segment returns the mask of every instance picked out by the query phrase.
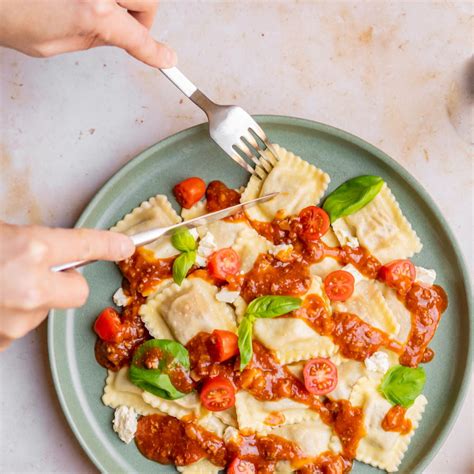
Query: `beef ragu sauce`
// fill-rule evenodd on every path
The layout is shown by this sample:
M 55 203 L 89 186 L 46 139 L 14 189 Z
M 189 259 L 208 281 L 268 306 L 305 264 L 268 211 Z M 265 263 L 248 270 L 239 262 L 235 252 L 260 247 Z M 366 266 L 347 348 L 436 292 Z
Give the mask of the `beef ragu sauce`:
M 146 300 L 145 296 L 164 279 L 171 277 L 173 258 L 158 260 L 154 259 L 152 252 L 144 248 L 139 248 L 131 257 L 119 263 L 119 267 L 124 277 L 124 289 L 126 294 L 130 296 L 132 300 L 123 310 L 121 315 L 122 327 L 119 342 L 107 342 L 97 338 L 95 346 L 95 356 L 99 364 L 108 369 L 116 371 L 125 365 L 129 365 L 135 348 L 145 341 L 150 338 L 149 334 L 138 313 L 140 307 Z
M 206 208 L 207 212 L 214 212 L 240 203 L 240 193 L 232 189 L 228 188 L 225 184 L 220 181 L 211 181 L 208 185 L 206 191 Z
M 317 332 L 322 335 L 330 337 L 339 347 L 342 355 L 347 358 L 362 361 L 374 353 L 382 346 L 398 353 L 403 352 L 403 347 L 397 342 L 390 339 L 388 335 L 366 323 L 356 315 L 349 313 L 340 313 L 336 312 L 331 315 L 328 312 L 322 299 L 316 295 L 310 295 L 303 300 L 302 307 L 287 316 L 292 317 L 297 317 L 303 320 Z
M 412 423 L 410 419 L 405 418 L 406 408 L 396 405 L 391 407 L 383 419 L 381 423 L 382 427 L 385 431 L 398 432 L 403 435 L 407 434 L 411 431 L 412 427 Z

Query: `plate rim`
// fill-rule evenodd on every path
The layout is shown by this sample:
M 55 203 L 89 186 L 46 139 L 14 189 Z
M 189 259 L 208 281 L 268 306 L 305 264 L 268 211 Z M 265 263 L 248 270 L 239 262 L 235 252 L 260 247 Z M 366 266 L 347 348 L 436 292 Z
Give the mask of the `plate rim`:
M 377 158 L 390 167 L 418 192 L 441 223 L 452 244 L 458 265 L 462 275 L 467 306 L 467 320 L 469 328 L 468 343 L 464 373 L 458 395 L 448 416 L 446 424 L 441 428 L 440 434 L 427 452 L 422 454 L 415 469 L 422 472 L 433 459 L 441 448 L 459 416 L 460 409 L 463 405 L 470 385 L 473 362 L 474 338 L 473 296 L 467 289 L 472 287 L 470 275 L 465 260 L 464 254 L 453 231 L 436 203 L 426 190 L 423 185 L 400 164 L 379 148 L 363 139 L 347 131 L 325 123 L 288 115 L 262 114 L 252 115 L 259 122 L 268 122 L 279 125 L 300 126 L 321 132 L 349 142 L 359 147 Z M 148 158 L 150 154 L 159 149 L 207 127 L 207 121 L 182 130 L 162 139 L 143 150 L 117 170 L 109 179 L 104 182 L 83 210 L 74 227 L 80 227 L 87 218 L 90 212 L 114 184 L 118 180 L 132 168 Z M 54 339 L 53 334 L 54 328 L 55 310 L 51 309 L 48 316 L 48 342 L 47 346 L 49 363 L 55 389 L 61 408 L 70 428 L 84 451 L 96 467 L 102 472 L 104 467 L 82 435 L 67 404 L 61 385 L 60 377 L 55 358 Z

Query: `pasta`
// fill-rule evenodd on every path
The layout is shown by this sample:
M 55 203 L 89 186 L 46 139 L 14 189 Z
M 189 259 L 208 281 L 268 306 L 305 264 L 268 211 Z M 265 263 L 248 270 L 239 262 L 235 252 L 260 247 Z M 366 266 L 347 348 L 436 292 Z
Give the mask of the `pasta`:
M 97 335 L 96 358 L 108 371 L 102 402 L 112 408 L 122 407 L 122 426 L 130 428 L 121 438 L 129 442 L 134 432 L 141 453 L 152 460 L 176 464 L 178 471 L 187 474 L 217 474 L 221 469 L 236 472 L 339 472 L 354 460 L 391 472 L 398 470 L 428 401 L 421 393 L 425 375 L 414 367 L 417 361 L 427 362 L 433 355 L 428 346 L 447 303 L 440 287 L 432 287 L 437 272 L 412 264 L 408 259 L 423 247 L 389 188 L 379 177 L 361 176 L 341 186 L 318 208 L 330 181 L 328 174 L 276 144 L 276 158 L 267 148 L 246 187 L 239 190 L 241 202 L 278 191 L 276 198 L 249 208 L 244 213 L 191 230 L 196 246 L 184 245 L 174 248 L 168 236 L 145 246 L 149 250 L 119 264 L 125 280 L 112 299 L 123 311 L 117 316 L 110 307 L 98 316 L 105 319 L 94 325 Z M 238 201 L 239 194 L 216 181 L 202 200 L 177 214 L 164 194 L 152 197 L 129 213 L 111 229 L 129 235 L 158 226 L 165 226 L 206 214 L 206 209 L 220 209 Z M 355 183 L 363 190 L 343 195 Z

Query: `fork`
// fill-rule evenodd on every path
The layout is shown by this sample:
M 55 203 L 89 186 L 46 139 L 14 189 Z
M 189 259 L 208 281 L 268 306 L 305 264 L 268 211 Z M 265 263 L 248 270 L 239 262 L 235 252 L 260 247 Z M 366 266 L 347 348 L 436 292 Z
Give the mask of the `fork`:
M 217 104 L 212 101 L 204 94 L 176 67 L 160 69 L 164 75 L 192 101 L 206 113 L 208 119 L 210 136 L 234 161 L 251 174 L 263 178 L 273 167 L 275 162 L 261 152 L 267 150 L 273 155 L 274 160 L 278 161 L 278 156 L 263 130 L 250 115 L 240 107 L 232 105 L 226 106 Z M 264 168 L 253 168 L 249 161 Z

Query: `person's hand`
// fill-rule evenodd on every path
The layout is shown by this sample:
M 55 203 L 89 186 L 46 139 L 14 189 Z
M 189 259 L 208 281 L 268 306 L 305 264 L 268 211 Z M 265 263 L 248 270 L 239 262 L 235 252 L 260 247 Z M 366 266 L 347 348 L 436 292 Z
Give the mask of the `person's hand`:
M 156 42 L 149 33 L 157 7 L 157 0 L 0 0 L 0 45 L 15 49 L 29 55 L 39 57 L 47 57 L 67 52 L 83 50 L 98 46 L 109 45 L 120 47 L 139 60 L 151 66 L 163 68 L 174 66 L 176 62 L 176 55 L 173 50 L 163 44 Z
M 8 346 L 13 340 L 21 337 L 41 323 L 50 308 L 68 308 L 81 306 L 86 302 L 89 291 L 87 283 L 83 276 L 74 270 L 54 273 L 49 269 L 54 265 L 79 260 L 105 260 L 118 261 L 126 258 L 133 254 L 134 246 L 130 238 L 124 235 L 107 231 L 84 229 L 57 229 L 35 226 L 16 226 L 0 222 L 0 350 Z

